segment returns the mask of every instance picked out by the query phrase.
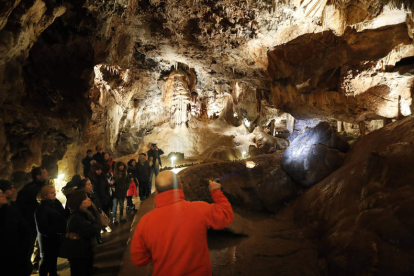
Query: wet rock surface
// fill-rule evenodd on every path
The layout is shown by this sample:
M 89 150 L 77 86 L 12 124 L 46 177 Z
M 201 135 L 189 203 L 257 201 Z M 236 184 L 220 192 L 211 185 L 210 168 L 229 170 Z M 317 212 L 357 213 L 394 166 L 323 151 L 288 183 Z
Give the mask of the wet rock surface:
M 305 232 L 308 237 L 313 237 L 319 240 L 319 250 L 320 266 L 322 273 L 330 275 L 364 275 L 368 274 L 379 275 L 412 275 L 414 271 L 413 263 L 414 253 L 413 219 L 411 215 L 414 206 L 412 197 L 414 190 L 413 184 L 414 177 L 412 166 L 414 159 L 414 142 L 412 133 L 414 129 L 414 118 L 410 117 L 388 125 L 361 138 L 356 143 L 348 154 L 342 167 L 325 179 L 305 192 L 295 203 L 295 217 L 296 221 L 307 228 Z
M 297 195 L 298 190 L 295 184 L 280 167 L 281 152 L 275 154 L 263 155 L 248 159 L 247 162 L 253 162 L 254 168 L 248 168 L 245 161 L 221 162 L 204 164 L 192 167 L 180 172 L 179 175 L 184 186 L 184 190 L 187 200 L 193 201 L 200 200 L 212 202 L 211 196 L 208 187 L 208 179 L 213 180 L 219 178 L 222 184 L 222 190 L 232 204 L 239 207 L 258 211 L 276 211 L 282 206 L 284 202 L 288 201 Z
M 305 187 L 309 187 L 325 178 L 331 173 L 340 167 L 345 157 L 345 153 L 349 150 L 349 145 L 343 136 L 339 135 L 333 127 L 328 122 L 322 122 L 312 129 L 309 129 L 294 139 L 290 146 L 284 153 L 281 165 L 284 170 L 297 183 Z

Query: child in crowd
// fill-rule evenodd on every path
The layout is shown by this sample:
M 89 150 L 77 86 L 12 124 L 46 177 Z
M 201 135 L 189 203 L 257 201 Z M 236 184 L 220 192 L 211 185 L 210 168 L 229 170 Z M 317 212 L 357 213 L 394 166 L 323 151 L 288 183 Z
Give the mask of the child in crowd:
M 134 175 L 130 174 L 129 175 L 130 181 L 129 188 L 127 192 L 127 212 L 130 210 L 136 210 L 135 207 L 135 206 L 132 201 L 132 198 L 135 194 L 136 198 L 138 195 L 136 187 L 136 183 L 134 181 Z

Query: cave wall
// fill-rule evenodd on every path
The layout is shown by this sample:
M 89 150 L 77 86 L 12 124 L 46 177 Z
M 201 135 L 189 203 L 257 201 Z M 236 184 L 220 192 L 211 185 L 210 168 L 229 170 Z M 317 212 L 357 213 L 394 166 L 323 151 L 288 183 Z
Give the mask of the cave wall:
M 82 1 L 60 2 L 36 0 L 32 1 L 10 1 L 0 8 L 0 85 L 2 112 L 0 141 L 2 162 L 1 175 L 9 178 L 14 171 L 28 171 L 33 164 L 47 163 L 56 171 L 55 162 L 69 175 L 79 171 L 79 163 L 86 150 L 100 144 L 115 157 L 147 150 L 149 141 L 161 142 L 168 151 L 184 151 L 187 155 L 228 156 L 235 158 L 251 146 L 267 151 L 272 146 L 282 148 L 286 146 L 281 138 L 293 138 L 307 127 L 307 123 L 314 125 L 321 120 L 340 120 L 344 125 L 386 119 L 400 119 L 411 114 L 413 35 L 412 6 L 409 1 L 282 1 L 200 1 L 195 6 L 193 0 L 167 1 Z M 181 125 L 171 125 L 178 116 L 166 99 L 173 90 L 170 79 L 178 72 L 184 76 L 175 84 L 184 86 L 186 111 L 181 107 Z M 218 140 L 209 146 L 205 143 L 211 135 Z M 160 135 L 173 135 L 170 142 Z M 288 120 L 292 131 L 286 132 Z M 54 150 L 44 142 L 59 148 Z

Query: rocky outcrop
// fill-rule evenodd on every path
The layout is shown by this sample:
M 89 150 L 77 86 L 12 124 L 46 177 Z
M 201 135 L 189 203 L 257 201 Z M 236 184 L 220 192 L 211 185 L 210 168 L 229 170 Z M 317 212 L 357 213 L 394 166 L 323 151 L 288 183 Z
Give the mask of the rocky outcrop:
M 295 204 L 295 215 L 297 222 L 307 227 L 306 234 L 319 240 L 319 249 L 320 267 L 323 274 L 348 275 L 365 275 L 369 273 L 379 275 L 410 275 L 414 273 L 413 261 L 414 251 L 414 236 L 413 219 L 410 214 L 414 211 L 413 196 L 414 189 L 413 184 L 414 176 L 412 166 L 414 159 L 414 142 L 412 134 L 414 130 L 414 118 L 410 117 L 403 120 L 390 124 L 363 137 L 355 144 L 347 156 L 342 167 L 304 193 Z
M 322 122 L 315 127 L 298 136 L 291 144 L 285 152 L 281 162 L 281 166 L 296 183 L 305 187 L 309 187 L 325 178 L 331 173 L 340 167 L 345 157 L 345 153 L 349 150 L 349 146 L 345 139 L 337 133 L 335 129 L 327 122 Z
M 401 68 L 413 69 L 397 62 L 403 59 L 414 55 L 414 47 L 408 34 L 406 23 L 384 27 L 377 29 L 358 32 L 350 28 L 339 38 L 332 32 L 326 32 L 304 35 L 284 45 L 276 47 L 274 51 L 269 52 L 269 64 L 268 71 L 274 82 L 272 90 L 273 94 L 273 101 L 278 108 L 289 112 L 298 118 L 308 118 L 311 113 L 313 117 L 334 117 L 342 121 L 355 122 L 380 118 L 395 118 L 410 115 L 411 95 L 411 88 L 414 78 L 412 74 L 400 74 Z
M 294 197 L 298 191 L 297 187 L 280 167 L 279 162 L 282 154 L 274 154 L 270 155 L 264 155 L 249 159 L 247 160 L 253 162 L 254 167 L 250 168 L 246 166 L 246 161 L 223 162 L 203 164 L 191 167 L 179 173 L 181 180 L 184 185 L 184 192 L 187 199 L 193 201 L 197 200 L 212 201 L 211 196 L 208 190 L 208 180 L 220 179 L 224 193 L 232 204 L 244 208 L 255 210 L 265 210 L 273 212 L 279 209 L 287 201 Z
M 169 1 L 49 1 L 10 1 L 0 8 L 0 89 L 2 110 L 41 109 L 35 114 L 40 125 L 60 117 L 56 125 L 69 125 L 56 131 L 72 141 L 60 165 L 68 175 L 77 171 L 80 160 L 86 150 L 100 144 L 115 157 L 147 150 L 148 141 L 160 142 L 168 151 L 183 152 L 187 156 L 203 155 L 229 159 L 241 158 L 244 152 L 254 155 L 285 148 L 288 143 L 273 137 L 286 138 L 295 131 L 286 112 L 292 113 L 298 119 L 335 119 L 354 124 L 375 119 L 399 119 L 411 113 L 412 66 L 410 60 L 414 56 L 412 42 L 412 16 L 405 11 L 413 6 L 403 1 L 261 1 L 195 1 L 191 0 Z M 37 154 L 36 161 L 12 168 L 12 160 L 21 158 L 15 153 L 31 147 L 26 138 L 14 138 L 14 149 L 10 151 L 10 139 L 0 133 L 5 176 L 9 177 L 14 170 L 30 170 L 29 164 L 42 163 Z M 46 135 L 48 130 L 39 129 L 36 137 Z M 59 144 L 60 135 L 53 136 L 54 143 Z M 9 120 L 7 124 L 20 124 Z

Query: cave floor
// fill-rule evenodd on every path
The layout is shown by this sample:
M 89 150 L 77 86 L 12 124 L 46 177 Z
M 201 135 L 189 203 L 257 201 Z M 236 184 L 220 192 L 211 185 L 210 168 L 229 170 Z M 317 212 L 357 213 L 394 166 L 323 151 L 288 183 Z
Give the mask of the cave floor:
M 227 231 L 209 231 L 208 240 L 213 271 L 213 275 L 225 276 L 232 275 L 319 275 L 317 263 L 317 247 L 315 243 L 304 238 L 301 229 L 294 224 L 292 218 L 292 208 L 287 206 L 275 215 L 267 213 L 253 212 L 248 212 L 236 209 L 235 226 L 228 229 L 239 229 L 233 232 Z M 130 275 L 151 275 L 152 269 L 151 265 L 143 268 L 135 267 L 130 260 L 129 245 L 124 256 L 122 267 L 119 275 L 125 276 Z M 154 194 L 145 201 L 136 215 L 132 227 L 133 231 L 140 218 L 154 208 Z M 235 232 L 244 234 L 234 234 Z
M 248 236 L 243 237 L 239 235 L 230 234 L 233 238 L 226 239 L 219 234 L 209 234 L 209 247 L 213 270 L 213 275 L 293 275 L 319 275 L 317 263 L 317 247 L 315 243 L 304 238 L 301 229 L 294 224 L 292 218 L 293 213 L 291 207 L 286 207 L 275 215 L 255 212 L 245 212 L 236 210 L 250 225 L 243 224 L 249 227 Z

